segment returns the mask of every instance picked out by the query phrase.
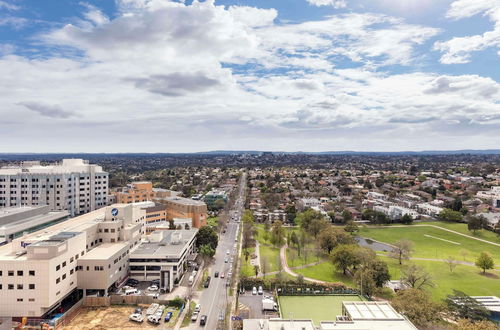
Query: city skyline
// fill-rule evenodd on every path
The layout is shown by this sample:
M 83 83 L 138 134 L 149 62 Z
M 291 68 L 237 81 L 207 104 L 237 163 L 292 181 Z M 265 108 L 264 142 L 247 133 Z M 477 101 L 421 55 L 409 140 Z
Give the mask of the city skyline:
M 496 149 L 500 124 L 500 60 L 500 3 L 484 0 L 426 1 L 366 0 L 271 0 L 182 2 L 153 0 L 142 0 L 42 2 L 31 0 L 0 1 L 0 72 L 3 76 L 1 92 L 0 152 L 194 152 L 207 150 L 354 151 L 379 151 Z

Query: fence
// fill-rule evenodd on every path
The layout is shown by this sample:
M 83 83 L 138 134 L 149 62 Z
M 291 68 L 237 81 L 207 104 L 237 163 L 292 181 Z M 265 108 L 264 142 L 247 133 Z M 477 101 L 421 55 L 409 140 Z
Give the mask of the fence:
M 167 300 L 160 300 L 155 298 L 151 296 L 135 296 L 131 295 L 129 296 L 113 295 L 109 297 L 104 297 L 109 299 L 109 302 L 107 306 L 111 305 L 128 304 L 126 305 L 146 304 L 157 303 L 162 304 L 167 304 L 170 302 Z
M 97 307 L 110 306 L 110 297 L 90 297 L 88 296 L 83 298 L 83 305 L 86 307 Z
M 55 321 L 55 329 L 60 329 L 66 325 L 68 325 L 79 313 L 81 309 L 81 308 L 84 304 L 84 299 L 82 299 L 79 301 L 68 310 L 59 318 Z

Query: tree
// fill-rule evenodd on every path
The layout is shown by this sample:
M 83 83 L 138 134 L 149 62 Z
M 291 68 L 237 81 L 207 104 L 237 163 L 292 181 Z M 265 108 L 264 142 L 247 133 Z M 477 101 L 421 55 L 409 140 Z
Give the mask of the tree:
M 413 251 L 413 242 L 409 240 L 403 239 L 396 241 L 393 250 L 389 253 L 392 258 L 398 259 L 400 265 L 402 264 L 402 260 L 404 259 L 408 259 Z
M 169 220 L 169 230 L 175 230 L 176 228 L 175 223 L 174 225 L 174 220 Z
M 278 220 L 273 223 L 271 230 L 271 241 L 274 245 L 281 246 L 284 244 L 285 238 L 285 232 L 282 225 L 282 222 Z
M 381 288 L 386 282 L 390 280 L 390 275 L 387 263 L 382 260 L 376 259 L 369 264 L 369 269 L 371 269 L 371 275 L 375 284 L 375 286 Z
M 410 264 L 402 270 L 401 281 L 406 284 L 415 289 L 422 289 L 426 287 L 430 287 L 435 286 L 429 273 L 422 268 L 414 264 Z
M 490 314 L 490 313 L 483 305 L 479 303 L 474 299 L 463 292 L 457 290 L 453 290 L 453 294 L 447 296 L 445 301 L 448 308 L 455 316 L 459 318 L 463 318 L 473 320 L 486 320 Z
M 259 273 L 259 266 L 258 265 L 254 265 L 254 269 L 255 277 L 257 277 Z
M 395 310 L 409 318 L 417 327 L 425 328 L 431 324 L 441 320 L 440 313 L 442 311 L 442 307 L 431 300 L 430 295 L 424 291 L 415 289 L 399 290 L 394 298 L 391 302 L 391 304 Z
M 465 262 L 466 260 L 466 259 L 469 253 L 469 251 L 465 249 L 461 249 L 460 248 L 459 253 L 462 257 Z
M 196 247 L 200 247 L 204 245 L 209 245 L 215 251 L 218 245 L 218 236 L 215 230 L 210 226 L 204 226 L 199 229 L 199 230 L 197 234 Z
M 248 261 L 250 255 L 250 253 L 249 249 L 245 249 L 244 248 L 243 253 L 245 257 L 245 262 L 249 262 Z
M 484 226 L 485 222 L 486 222 L 483 216 L 469 216 L 467 220 L 468 220 L 468 230 L 473 232 L 475 234 L 477 230 L 481 230 Z
M 459 198 L 455 198 L 455 199 L 452 204 L 451 207 L 452 210 L 456 211 L 460 211 L 462 208 L 462 202 Z
M 310 224 L 308 228 L 308 232 L 316 238 L 323 230 L 329 226 L 328 222 L 323 218 L 321 219 L 313 219 Z
M 358 246 L 356 245 L 338 245 L 333 251 L 331 256 L 331 260 L 334 266 L 341 269 L 343 272 L 345 275 L 348 269 L 355 266 L 359 263 L 359 259 L 356 253 Z
M 215 250 L 208 244 L 204 244 L 206 245 L 202 245 L 199 249 L 199 253 L 202 258 L 205 262 L 205 263 L 210 261 L 213 257 L 215 254 Z
M 359 229 L 357 225 L 352 221 L 349 221 L 344 228 L 345 231 L 351 233 L 349 234 L 353 234 L 355 232 L 359 231 Z
M 189 230 L 190 228 L 189 224 L 187 222 L 184 227 L 185 230 Z
M 301 227 L 307 231 L 309 230 L 309 227 L 311 223 L 314 219 L 323 219 L 324 217 L 321 213 L 312 209 L 307 209 L 302 212 L 298 213 L 295 219 L 295 224 Z
M 459 263 L 455 260 L 454 260 L 452 256 L 448 256 L 448 257 L 449 258 L 445 259 L 446 264 L 447 263 L 451 273 L 452 272 L 453 272 L 456 267 L 458 264 Z
M 348 223 L 348 222 L 353 220 L 353 216 L 351 212 L 348 210 L 344 210 L 342 213 L 343 224 L 344 223 Z
M 351 235 L 347 234 L 344 230 L 335 227 L 329 226 L 321 232 L 321 233 L 318 237 L 317 241 L 322 249 L 329 254 L 330 254 L 333 249 L 340 244 L 353 244 L 354 240 Z
M 409 214 L 408 213 L 404 214 L 401 218 L 401 222 L 405 224 L 411 224 L 413 221 L 413 217 Z
M 462 213 L 461 213 L 458 211 L 454 211 L 451 209 L 445 208 L 439 213 L 438 218 L 445 221 L 451 221 L 458 222 L 462 221 L 463 217 Z
M 458 324 L 453 325 L 452 328 L 454 330 L 465 330 L 463 329 L 472 330 L 498 330 L 498 326 L 493 323 L 489 321 L 484 320 L 478 321 L 474 321 L 467 319 L 459 319 L 457 323 Z
M 497 222 L 494 228 L 494 232 L 498 235 L 496 236 L 500 236 L 500 220 L 498 221 Z
M 301 274 L 300 273 L 297 277 L 297 281 L 300 285 L 304 284 L 304 276 Z
M 360 289 L 363 295 L 368 295 L 366 296 L 371 297 L 376 287 L 375 281 L 373 279 L 372 273 L 370 269 L 364 268 L 357 270 L 355 274 L 354 275 L 354 279 L 356 283 Z
M 267 256 L 263 256 L 261 262 L 261 269 L 264 277 L 265 279 L 266 274 L 269 270 L 269 261 Z
M 475 264 L 477 267 L 483 269 L 483 274 L 485 274 L 486 270 L 495 268 L 494 267 L 494 261 L 490 254 L 487 252 L 481 252 L 477 259 L 476 258 Z

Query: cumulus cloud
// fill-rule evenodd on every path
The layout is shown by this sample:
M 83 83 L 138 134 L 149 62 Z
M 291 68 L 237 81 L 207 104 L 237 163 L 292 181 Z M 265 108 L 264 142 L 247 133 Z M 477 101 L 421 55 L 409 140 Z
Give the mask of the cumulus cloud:
M 435 42 L 434 49 L 443 53 L 440 60 L 444 64 L 461 64 L 470 62 L 471 56 L 474 52 L 482 51 L 488 48 L 496 48 L 500 49 L 500 2 L 488 0 L 456 0 L 451 5 L 447 13 L 448 18 L 456 20 L 467 18 L 475 15 L 482 14 L 490 19 L 494 25 L 494 29 L 481 34 L 462 37 L 455 37 L 450 40 Z
M 320 7 L 321 6 L 331 6 L 337 9 L 340 8 L 344 8 L 348 5 L 347 4 L 345 0 L 307 0 L 308 3 L 312 5 Z
M 69 118 L 75 116 L 75 113 L 63 109 L 58 105 L 49 105 L 41 103 L 35 102 L 20 102 L 17 104 L 23 106 L 29 110 L 39 114 L 42 116 L 50 118 L 57 118 L 62 119 Z

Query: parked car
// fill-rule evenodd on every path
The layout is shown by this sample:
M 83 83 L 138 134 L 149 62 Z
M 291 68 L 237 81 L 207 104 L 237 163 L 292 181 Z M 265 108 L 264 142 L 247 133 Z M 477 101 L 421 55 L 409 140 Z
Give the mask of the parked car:
M 135 288 L 130 288 L 132 289 L 126 289 L 124 293 L 124 295 L 140 295 L 141 293 L 141 291 Z
M 160 284 L 160 279 L 155 279 L 151 281 L 151 285 L 155 285 L 159 286 Z
M 161 319 L 161 315 L 155 314 L 153 315 L 149 315 L 147 318 L 148 322 L 155 324 L 159 324 Z
M 134 313 L 129 316 L 129 320 L 139 323 L 142 323 L 144 320 L 144 316 L 143 318 L 142 314 L 136 313 Z
M 167 312 L 164 319 L 165 322 L 169 322 L 172 317 L 173 313 L 171 312 Z
M 223 321 L 224 319 L 224 314 L 222 310 L 221 310 L 219 314 L 218 319 L 219 321 Z
M 195 307 L 194 311 L 199 313 L 201 310 L 201 305 L 199 304 L 198 303 Z
M 219 273 L 217 270 L 214 275 L 215 278 L 219 277 Z
M 259 295 L 263 295 L 263 290 L 262 286 L 259 286 L 258 289 L 258 293 Z
M 204 288 L 208 288 L 210 283 L 211 278 L 212 277 L 208 276 L 204 284 Z
M 197 320 L 199 313 L 199 312 L 194 311 L 191 317 L 191 321 L 195 322 Z
M 137 314 L 142 314 L 142 308 L 135 308 L 134 313 Z
M 224 262 L 227 263 L 228 263 L 228 258 L 225 258 Z
M 138 285 L 139 283 L 139 281 L 134 279 L 128 279 L 126 283 L 127 286 L 132 286 L 134 287 Z
M 206 324 L 207 320 L 207 315 L 202 315 L 200 319 L 200 325 L 203 326 Z
M 252 289 L 252 295 L 257 295 L 257 289 L 258 288 L 254 287 Z
M 223 272 L 220 274 L 220 278 L 224 278 L 225 276 L 224 272 Z
M 156 285 L 152 285 L 148 287 L 147 290 L 150 291 L 158 291 L 159 289 L 160 288 Z

